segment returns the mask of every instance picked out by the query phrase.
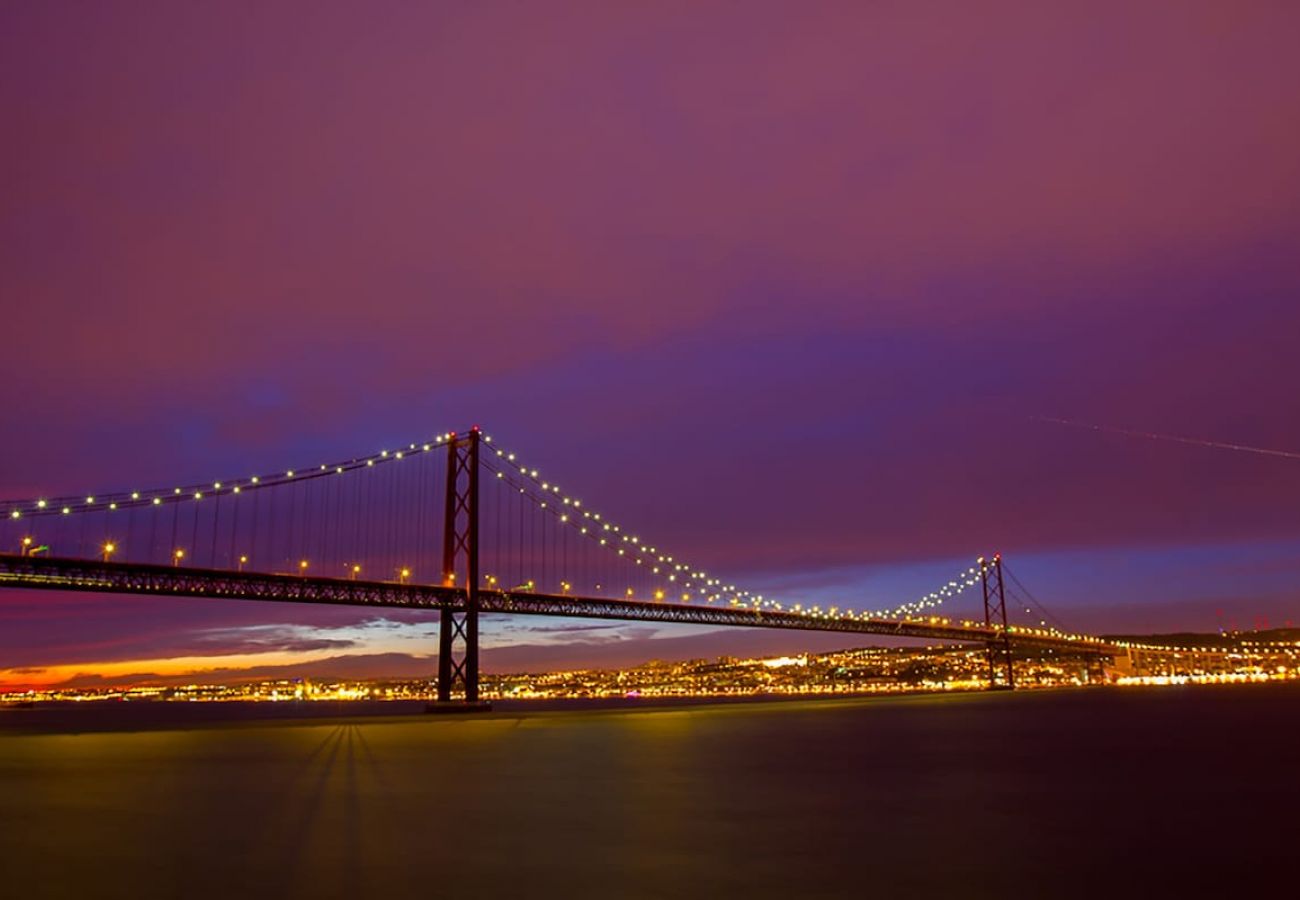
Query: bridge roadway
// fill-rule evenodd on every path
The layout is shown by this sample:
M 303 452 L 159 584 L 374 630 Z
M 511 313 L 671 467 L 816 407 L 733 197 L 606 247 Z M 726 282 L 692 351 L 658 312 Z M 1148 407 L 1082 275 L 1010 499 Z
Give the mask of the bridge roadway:
M 62 558 L 33 557 L 0 553 L 0 587 L 360 606 L 417 609 L 464 609 L 465 589 L 438 585 L 343 579 L 293 574 L 274 574 Z M 915 619 L 901 620 L 832 617 L 779 611 L 739 609 L 728 605 L 652 602 L 492 590 L 479 590 L 479 609 L 482 613 L 555 616 L 727 626 L 758 627 L 869 634 L 922 639 L 983 643 L 1003 637 L 996 629 Z M 1013 629 L 1008 638 L 1014 646 L 1104 656 L 1124 651 L 1096 639 L 1078 639 Z

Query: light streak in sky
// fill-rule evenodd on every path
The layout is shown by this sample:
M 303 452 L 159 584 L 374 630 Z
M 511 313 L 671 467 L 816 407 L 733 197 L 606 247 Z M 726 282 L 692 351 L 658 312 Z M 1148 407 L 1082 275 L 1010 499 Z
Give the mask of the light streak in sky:
M 1135 430 L 1052 417 L 1034 416 L 1036 420 L 1100 432 L 1116 434 L 1153 440 L 1174 442 L 1197 446 L 1292 459 L 1300 459 L 1300 452 L 1275 449 L 1195 438 L 1191 437 Z

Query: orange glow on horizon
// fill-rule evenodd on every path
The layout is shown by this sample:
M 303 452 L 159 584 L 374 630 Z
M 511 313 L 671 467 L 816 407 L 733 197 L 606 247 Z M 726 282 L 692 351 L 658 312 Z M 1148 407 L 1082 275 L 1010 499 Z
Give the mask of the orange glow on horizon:
M 263 676 L 254 672 L 268 667 L 289 666 L 346 656 L 365 656 L 380 652 L 374 646 L 346 652 L 333 648 L 316 651 L 265 652 L 206 656 L 192 656 L 114 661 L 66 663 L 44 666 L 28 666 L 0 669 L 0 693 L 55 687 L 80 677 L 101 678 L 104 687 L 117 686 L 148 685 L 159 681 L 191 676 L 198 682 L 212 675 L 221 680 Z

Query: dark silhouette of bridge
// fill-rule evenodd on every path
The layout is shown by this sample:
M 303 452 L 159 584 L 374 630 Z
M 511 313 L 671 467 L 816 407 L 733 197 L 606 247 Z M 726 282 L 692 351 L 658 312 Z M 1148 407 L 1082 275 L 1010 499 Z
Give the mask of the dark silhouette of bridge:
M 553 485 L 475 428 L 396 450 L 308 468 L 172 488 L 0 502 L 0 587 L 438 610 L 439 614 L 438 698 L 478 702 L 480 614 L 536 615 L 821 631 L 981 643 L 987 647 L 990 687 L 1014 688 L 1013 655 L 1022 648 L 1101 658 L 1120 651 L 1106 641 L 1044 625 L 1022 626 L 1009 622 L 1007 573 L 1000 555 L 985 558 L 937 590 L 886 611 L 776 601 L 741 588 L 643 540 Z M 959 622 L 928 611 L 978 585 L 983 616 Z

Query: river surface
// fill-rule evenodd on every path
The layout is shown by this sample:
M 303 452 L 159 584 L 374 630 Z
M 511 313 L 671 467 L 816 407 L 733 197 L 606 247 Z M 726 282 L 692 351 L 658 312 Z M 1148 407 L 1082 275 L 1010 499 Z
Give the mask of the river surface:
M 286 720 L 268 720 L 271 710 L 148 704 L 143 711 L 98 708 L 0 711 L 0 897 L 511 897 L 856 897 L 1295 896 L 1300 830 L 1300 683 L 1282 684 L 1076 690 L 811 701 L 545 709 L 525 704 L 473 716 L 429 716 L 384 706 L 323 708 Z M 376 714 L 321 718 L 348 709 Z

